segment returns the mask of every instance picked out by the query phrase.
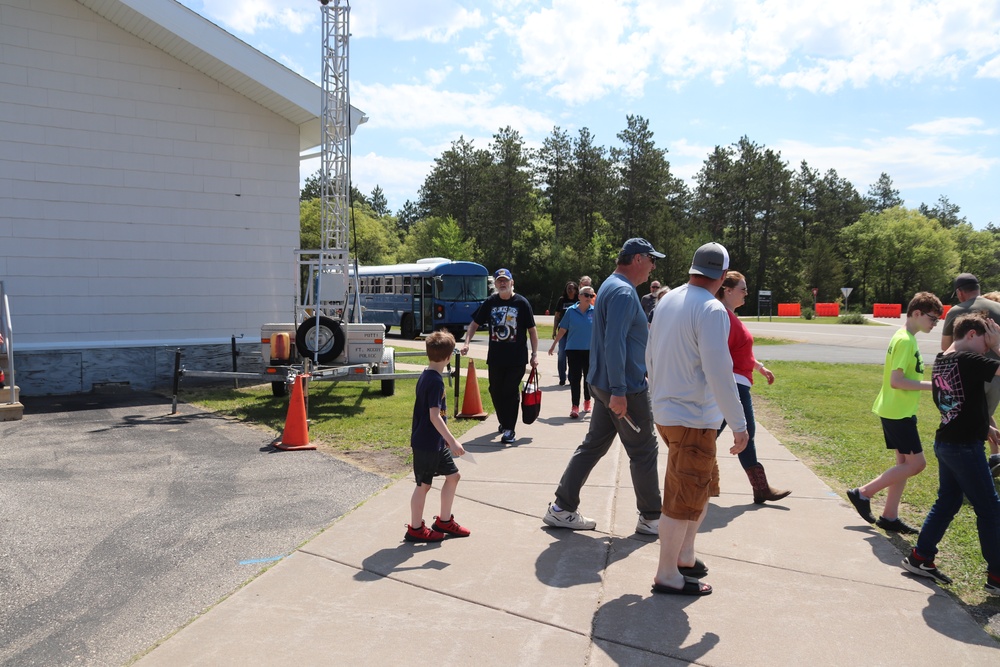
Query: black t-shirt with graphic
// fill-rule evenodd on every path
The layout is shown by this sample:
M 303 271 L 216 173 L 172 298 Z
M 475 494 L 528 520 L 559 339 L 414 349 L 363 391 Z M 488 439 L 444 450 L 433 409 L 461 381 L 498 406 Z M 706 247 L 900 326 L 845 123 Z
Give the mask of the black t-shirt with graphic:
M 989 425 L 989 416 L 984 384 L 991 380 L 1000 365 L 999 360 L 968 352 L 955 352 L 951 354 L 938 353 L 932 371 L 932 393 L 934 402 L 941 414 L 941 422 L 936 435 L 937 440 L 958 444 L 987 440 Z
M 480 328 L 488 327 L 489 331 L 488 364 L 508 364 L 525 366 L 528 362 L 527 333 L 529 328 L 536 327 L 533 312 L 529 302 L 522 296 L 515 293 L 510 299 L 504 300 L 497 294 L 491 295 L 480 307 L 473 316 L 473 320 Z

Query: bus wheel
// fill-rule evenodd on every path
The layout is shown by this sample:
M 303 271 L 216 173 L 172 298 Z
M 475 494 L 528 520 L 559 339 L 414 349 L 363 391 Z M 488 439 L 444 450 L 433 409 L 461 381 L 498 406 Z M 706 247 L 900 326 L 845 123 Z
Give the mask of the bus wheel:
M 286 382 L 283 381 L 279 382 L 271 382 L 272 395 L 276 397 L 283 397 L 287 395 L 287 386 Z
M 303 358 L 313 359 L 315 352 L 320 363 L 327 363 L 334 360 L 343 353 L 346 340 L 345 334 L 340 324 L 330 318 L 320 316 L 318 325 L 315 317 L 308 318 L 298 328 L 296 334 L 296 346 L 299 353 Z
M 402 316 L 400 325 L 401 337 L 405 339 L 417 339 L 418 333 L 415 328 L 412 315 L 407 313 Z

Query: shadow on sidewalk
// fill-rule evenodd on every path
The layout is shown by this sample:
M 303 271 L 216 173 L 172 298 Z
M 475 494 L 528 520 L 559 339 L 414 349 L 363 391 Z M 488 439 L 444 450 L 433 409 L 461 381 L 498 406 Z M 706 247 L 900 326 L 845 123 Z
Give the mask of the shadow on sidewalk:
M 636 650 L 701 665 L 699 660 L 719 643 L 721 637 L 711 632 L 706 633 L 694 643 L 684 647 L 691 633 L 691 626 L 688 616 L 684 610 L 687 605 L 695 602 L 698 598 L 653 595 L 642 597 L 636 594 L 625 594 L 618 598 L 607 601 L 597 611 L 594 624 L 593 639 L 597 642 L 607 642 L 601 647 L 616 664 L 627 665 L 636 664 Z M 615 651 L 618 646 L 633 650 Z

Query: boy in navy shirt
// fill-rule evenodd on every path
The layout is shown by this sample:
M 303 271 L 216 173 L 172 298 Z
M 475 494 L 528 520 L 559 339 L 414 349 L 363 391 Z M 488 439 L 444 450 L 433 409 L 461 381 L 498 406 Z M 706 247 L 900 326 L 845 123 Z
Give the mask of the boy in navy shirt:
M 403 538 L 410 542 L 439 542 L 447 536 L 462 537 L 470 535 L 470 531 L 457 523 L 452 513 L 452 506 L 460 476 L 452 456 L 462 456 L 466 451 L 450 432 L 446 422 L 447 409 L 445 389 L 442 374 L 455 347 L 455 339 L 448 332 L 435 332 L 426 337 L 425 346 L 429 364 L 417 381 L 412 423 L 411 444 L 416 487 L 411 497 L 411 521 Z M 423 516 L 426 497 L 437 474 L 445 477 L 441 492 L 441 514 L 436 516 L 431 529 L 426 527 Z

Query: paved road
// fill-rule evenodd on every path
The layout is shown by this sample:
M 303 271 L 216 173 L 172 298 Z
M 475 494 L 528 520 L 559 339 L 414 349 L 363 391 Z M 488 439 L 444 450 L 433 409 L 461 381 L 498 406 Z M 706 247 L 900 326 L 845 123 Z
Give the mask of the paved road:
M 120 665 L 198 615 L 355 506 L 383 487 L 388 481 L 317 452 L 278 452 L 269 446 L 272 434 L 181 405 L 173 417 L 167 400 L 151 394 L 95 395 L 41 399 L 25 398 L 24 420 L 0 423 L 0 665 Z
M 884 363 L 886 348 L 891 337 L 905 322 L 905 318 L 875 320 L 885 326 L 831 325 L 788 322 L 777 320 L 769 322 L 765 319 L 748 318 L 744 320 L 755 337 L 769 337 L 790 339 L 801 342 L 795 344 L 768 346 L 757 345 L 754 349 L 755 355 L 764 360 L 813 361 L 848 363 L 865 363 L 880 364 Z M 940 350 L 940 324 L 928 334 L 917 334 L 918 345 L 927 363 L 931 363 L 934 357 Z

